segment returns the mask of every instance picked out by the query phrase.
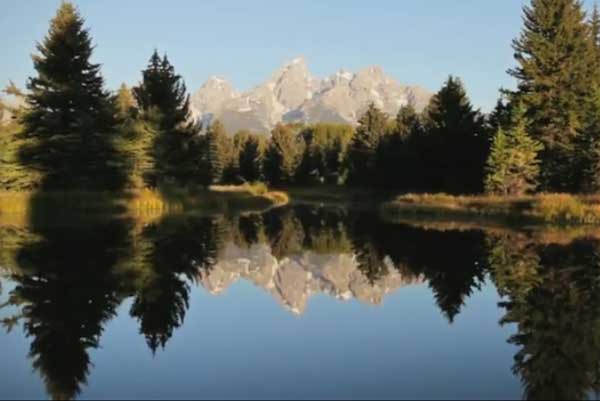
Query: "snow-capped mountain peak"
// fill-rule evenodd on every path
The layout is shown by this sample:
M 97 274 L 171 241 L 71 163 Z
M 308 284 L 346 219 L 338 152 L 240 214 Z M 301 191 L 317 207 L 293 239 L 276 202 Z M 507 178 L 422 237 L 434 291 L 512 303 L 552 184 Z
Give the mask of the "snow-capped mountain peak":
M 269 80 L 249 91 L 243 93 L 237 92 L 229 82 L 221 77 L 213 76 L 192 96 L 192 108 L 195 116 L 207 121 L 217 118 L 221 120 L 230 134 L 234 134 L 237 130 L 248 129 L 261 133 L 267 133 L 279 122 L 329 122 L 355 124 L 362 113 L 372 102 L 391 115 L 395 114 L 402 105 L 412 101 L 418 109 L 424 108 L 432 94 L 421 88 L 401 85 L 385 74 L 381 67 L 372 66 L 355 73 L 342 70 L 324 79 L 315 78 L 310 72 L 304 57 L 297 57 L 284 65 L 273 74 Z

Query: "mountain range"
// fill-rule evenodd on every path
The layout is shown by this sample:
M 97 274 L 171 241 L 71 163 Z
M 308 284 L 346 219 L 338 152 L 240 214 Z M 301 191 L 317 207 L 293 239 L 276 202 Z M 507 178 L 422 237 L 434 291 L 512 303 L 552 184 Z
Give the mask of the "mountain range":
M 232 134 L 241 129 L 246 129 L 260 133 L 268 133 L 279 122 L 291 123 L 295 122 L 310 123 L 321 122 L 355 124 L 371 102 L 391 116 L 395 115 L 401 106 L 411 103 L 420 111 L 426 106 L 432 95 L 429 91 L 418 86 L 403 85 L 386 75 L 381 67 L 373 66 L 354 73 L 343 70 L 323 79 L 314 77 L 310 72 L 304 58 L 299 57 L 286 64 L 278 70 L 265 82 L 246 92 L 237 91 L 227 80 L 216 76 L 212 77 L 192 96 L 191 105 L 193 114 L 207 125 L 218 118 L 224 125 L 227 131 Z

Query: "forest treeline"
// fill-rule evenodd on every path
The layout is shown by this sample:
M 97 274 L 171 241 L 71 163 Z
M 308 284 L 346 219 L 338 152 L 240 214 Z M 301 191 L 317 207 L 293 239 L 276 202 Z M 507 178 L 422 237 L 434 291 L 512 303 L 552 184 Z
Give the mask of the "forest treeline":
M 579 0 L 533 0 L 524 9 L 524 27 L 519 37 L 512 42 L 517 66 L 508 72 L 518 81 L 516 90 L 502 90 L 497 107 L 486 115 L 472 105 L 461 80 L 451 75 L 422 112 L 408 104 L 401 107 L 396 116 L 388 116 L 371 103 L 355 127 L 341 124 L 278 124 L 271 133 L 227 132 L 218 120 L 204 127 L 193 119 L 185 83 L 169 60 L 155 51 L 142 73 L 140 84 L 131 88 L 124 85 L 114 94 L 107 90 L 98 64 L 91 63 L 93 48 L 90 33 L 76 7 L 64 1 L 33 58 L 36 75 L 30 78 L 23 94 L 26 106 L 17 112 L 15 122 L 0 128 L 0 189 L 9 190 L 119 190 L 135 188 L 156 188 L 165 185 L 192 186 L 263 181 L 275 186 L 332 184 L 392 189 L 402 192 L 490 193 L 504 195 L 517 195 L 539 191 L 574 192 L 597 192 L 600 188 L 600 14 L 597 8 L 589 16 Z

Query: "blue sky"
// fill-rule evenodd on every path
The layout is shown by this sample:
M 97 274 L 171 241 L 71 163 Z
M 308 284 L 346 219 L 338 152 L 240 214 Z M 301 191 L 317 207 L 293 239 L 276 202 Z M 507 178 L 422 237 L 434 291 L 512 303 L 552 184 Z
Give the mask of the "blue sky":
M 515 84 L 505 71 L 514 64 L 510 42 L 521 30 L 521 9 L 527 0 L 299 0 L 76 0 L 78 5 L 90 28 L 96 45 L 95 61 L 103 64 L 103 73 L 110 87 L 115 89 L 121 82 L 136 83 L 153 49 L 167 52 L 176 69 L 185 79 L 189 90 L 194 91 L 211 75 L 224 76 L 240 89 L 248 89 L 264 80 L 283 63 L 300 55 L 305 57 L 313 74 L 323 77 L 343 68 L 354 71 L 372 65 L 379 65 L 401 83 L 417 84 L 436 91 L 450 73 L 462 78 L 475 105 L 488 111 L 496 102 L 499 86 L 511 87 Z M 34 50 L 34 43 L 44 36 L 60 0 L 3 0 L 0 22 L 0 48 L 3 56 L 0 65 L 0 81 L 2 85 L 10 79 L 22 86 L 32 71 L 31 54 Z M 586 3 L 590 8 L 593 0 Z

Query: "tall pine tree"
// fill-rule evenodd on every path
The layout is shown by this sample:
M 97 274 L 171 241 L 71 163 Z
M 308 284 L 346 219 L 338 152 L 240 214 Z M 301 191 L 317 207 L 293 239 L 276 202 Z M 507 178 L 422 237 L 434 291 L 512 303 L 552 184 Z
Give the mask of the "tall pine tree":
M 484 127 L 482 114 L 473 108 L 461 80 L 451 75 L 442 88 L 432 98 L 424 116 L 426 133 L 418 141 L 419 156 L 421 165 L 417 172 L 422 180 L 419 186 L 423 189 L 429 191 L 439 191 L 451 193 L 477 193 L 483 190 L 484 167 L 489 150 L 489 142 Z
M 577 157 L 576 146 L 578 134 L 584 125 L 585 102 L 589 94 L 594 56 L 594 52 L 590 51 L 590 28 L 586 21 L 585 13 L 580 0 L 532 0 L 530 6 L 524 7 L 524 28 L 519 38 L 512 42 L 518 66 L 508 72 L 518 80 L 517 101 L 523 102 L 531 125 L 530 130 L 534 138 L 539 140 L 545 145 L 541 155 L 542 167 L 542 188 L 546 190 L 571 191 L 578 190 L 577 183 L 581 163 Z
M 263 179 L 263 163 L 265 148 L 265 142 L 263 138 L 257 135 L 250 134 L 241 146 L 238 158 L 238 162 L 240 175 L 246 182 L 255 182 Z
M 84 19 L 70 2 L 63 2 L 51 23 L 47 37 L 37 46 L 38 52 L 32 57 L 37 75 L 28 81 L 27 111 L 23 117 L 24 135 L 29 141 L 29 146 L 24 147 L 20 157 L 23 163 L 45 175 L 40 186 L 45 189 L 60 189 L 111 190 L 120 189 L 126 184 L 123 164 L 113 144 L 116 131 L 112 98 L 104 88 L 104 82 L 100 72 L 100 66 L 91 62 L 93 47 L 89 31 L 84 28 Z
M 390 135 L 386 135 L 380 142 L 377 155 L 377 167 L 380 184 L 385 187 L 409 191 L 415 188 L 416 184 L 414 179 L 416 170 L 418 167 L 418 151 L 415 146 L 423 130 L 420 116 L 416 111 L 412 104 L 401 107 L 396 117 L 395 126 Z
M 228 140 L 223 124 L 218 120 L 213 122 L 206 135 L 205 142 L 206 171 L 208 184 L 215 184 L 221 182 L 223 178 L 223 174 L 228 164 L 229 160 L 228 153 L 230 149 L 227 148 L 231 146 Z
M 181 76 L 176 73 L 166 55 L 161 58 L 156 50 L 150 58 L 148 67 L 142 72 L 143 78 L 139 86 L 135 87 L 133 91 L 138 105 L 146 121 L 154 125 L 158 133 L 154 146 L 153 152 L 156 158 L 156 170 L 159 176 L 159 181 L 172 180 L 181 183 L 186 183 L 193 179 L 196 172 L 195 167 L 194 156 L 191 151 L 190 142 L 195 134 L 196 128 L 191 122 L 190 103 L 185 84 Z
M 381 139 L 388 131 L 388 115 L 381 111 L 372 103 L 364 114 L 359 120 L 354 136 L 350 144 L 347 156 L 348 160 L 348 180 L 351 184 L 358 185 L 368 185 L 373 184 L 373 179 L 376 173 L 377 150 Z

